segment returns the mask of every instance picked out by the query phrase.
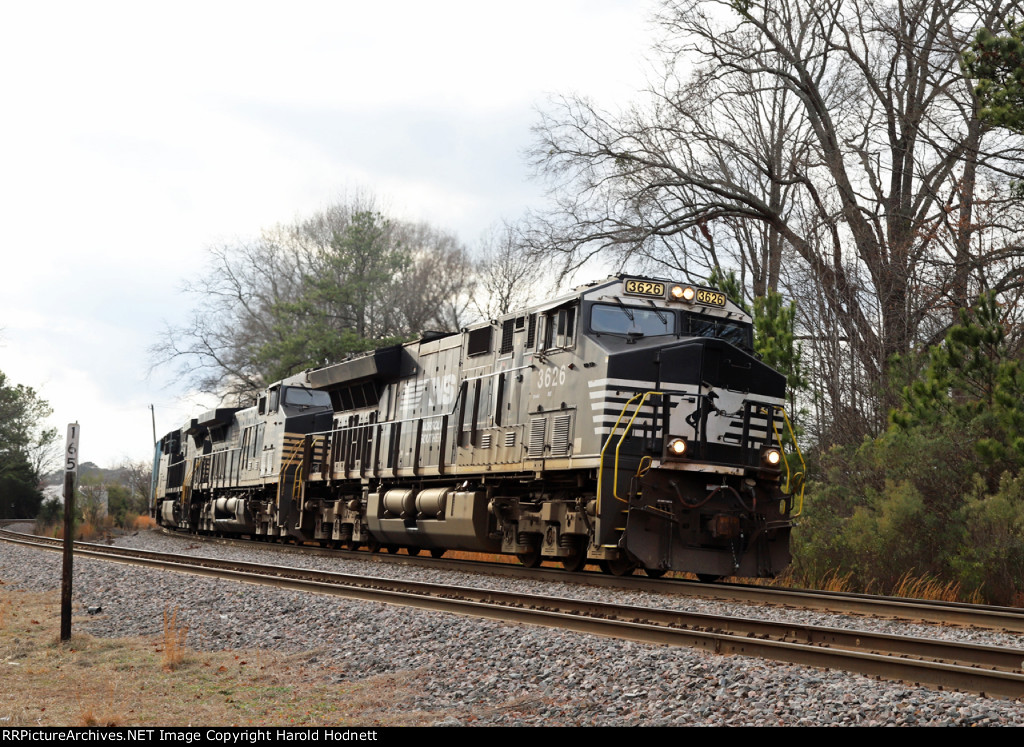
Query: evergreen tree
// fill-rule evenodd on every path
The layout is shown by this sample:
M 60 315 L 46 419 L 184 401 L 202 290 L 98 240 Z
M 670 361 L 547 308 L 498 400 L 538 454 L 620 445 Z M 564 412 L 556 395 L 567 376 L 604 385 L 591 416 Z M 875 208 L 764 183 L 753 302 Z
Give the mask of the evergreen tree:
M 1006 35 L 997 36 L 988 29 L 982 29 L 978 32 L 972 45 L 962 56 L 964 71 L 977 82 L 975 92 L 980 106 L 979 117 L 990 125 L 1005 128 L 1019 134 L 1024 134 L 1024 22 L 1016 25 L 1011 21 L 1006 24 Z M 1013 195 L 1024 200 L 1024 179 L 1012 182 Z
M 723 273 L 720 268 L 716 266 L 712 270 L 707 279 L 708 285 L 724 293 L 728 299 L 737 305 L 745 312 L 749 314 L 750 309 L 744 298 L 742 283 L 736 275 L 735 270 L 731 270 L 727 273 Z
M 904 389 L 902 407 L 891 414 L 892 424 L 907 429 L 918 427 L 940 428 L 947 432 L 964 432 L 972 434 L 974 450 L 985 465 L 992 467 L 987 476 L 991 485 L 1003 469 L 1019 469 L 1024 462 L 1024 374 L 1009 345 L 995 294 L 986 294 L 979 298 L 973 310 L 960 310 L 960 323 L 949 330 L 944 343 L 931 349 L 929 363 L 920 378 Z
M 769 289 L 765 296 L 755 297 L 753 305 L 754 349 L 766 364 L 786 375 L 792 404 L 794 392 L 807 388 L 807 381 L 801 366 L 802 348 L 795 343 L 796 302 L 785 303 L 781 294 Z M 733 270 L 723 274 L 716 266 L 707 278 L 708 285 L 724 293 L 734 303 L 750 315 L 752 311 L 743 298 L 742 284 Z
M 795 391 L 806 389 L 807 383 L 801 364 L 802 347 L 795 343 L 796 302 L 785 303 L 781 294 L 770 289 L 765 296 L 754 299 L 754 328 L 755 350 L 767 364 L 783 373 L 787 376 L 787 386 L 792 398 Z
M 333 363 L 352 353 L 408 339 L 430 329 L 449 330 L 461 328 L 474 281 L 469 253 L 455 235 L 427 224 L 387 218 L 375 208 L 374 198 L 362 195 L 333 205 L 303 220 L 266 229 L 258 238 L 209 248 L 210 264 L 186 290 L 196 296 L 190 319 L 184 326 L 169 328 L 152 350 L 156 364 L 176 362 L 180 375 L 198 389 L 244 405 L 255 403 L 258 392 L 272 382 L 309 367 Z
M 294 299 L 279 300 L 269 308 L 275 335 L 258 350 L 256 359 L 268 382 L 283 378 L 303 369 L 341 360 L 347 355 L 406 340 L 388 295 L 394 279 L 409 267 L 410 259 L 400 244 L 389 241 L 389 222 L 379 213 L 362 211 L 354 214 L 343 229 L 334 233 L 328 248 L 318 257 L 303 277 L 299 295 Z
M 41 399 L 31 387 L 9 384 L 5 374 L 0 371 L 0 518 L 30 518 L 35 516 L 42 501 L 42 494 L 39 488 L 40 477 L 49 447 L 56 441 L 56 429 L 46 429 L 43 422 L 52 412 L 47 402 Z
M 960 323 L 949 330 L 942 344 L 932 347 L 922 376 L 903 389 L 903 405 L 891 413 L 891 427 L 877 439 L 865 439 L 860 445 L 835 448 L 822 456 L 821 482 L 812 485 L 807 500 L 814 506 L 795 536 L 794 553 L 803 572 L 813 578 L 838 569 L 862 589 L 872 585 L 889 592 L 907 572 L 981 593 L 989 602 L 1011 603 L 1024 586 L 1024 375 L 1004 325 L 1003 315 L 994 293 L 980 297 L 973 309 L 960 311 Z
M 1024 134 L 1024 22 L 1016 25 L 1011 21 L 1007 23 L 1006 34 L 997 36 L 988 29 L 982 29 L 978 32 L 972 45 L 963 55 L 964 69 L 971 78 L 977 81 L 975 92 L 981 105 L 980 117 L 993 125 L 1002 127 Z

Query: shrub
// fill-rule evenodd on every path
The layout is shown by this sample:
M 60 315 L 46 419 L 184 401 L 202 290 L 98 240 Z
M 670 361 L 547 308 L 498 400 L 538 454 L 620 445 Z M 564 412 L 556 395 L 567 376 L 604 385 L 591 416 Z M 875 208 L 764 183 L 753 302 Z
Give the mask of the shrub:
M 136 517 L 131 525 L 135 530 L 147 530 L 156 529 L 158 525 L 155 519 L 148 515 L 140 515 Z

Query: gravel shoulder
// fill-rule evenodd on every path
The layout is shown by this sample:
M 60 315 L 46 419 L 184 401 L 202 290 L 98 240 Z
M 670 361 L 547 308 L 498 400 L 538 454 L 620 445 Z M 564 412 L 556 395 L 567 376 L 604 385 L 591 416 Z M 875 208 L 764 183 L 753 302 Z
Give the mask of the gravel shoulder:
M 651 725 L 1024 725 L 1024 703 L 876 681 L 865 677 L 736 656 L 724 657 L 686 649 L 645 645 L 582 634 L 282 590 L 75 558 L 75 600 L 80 609 L 101 607 L 99 614 L 80 616 L 74 631 L 102 639 L 161 640 L 165 613 L 176 611 L 196 661 L 221 656 L 261 657 L 259 678 L 278 687 L 308 684 L 310 702 L 365 703 L 354 711 L 316 712 L 317 723 L 376 724 L 618 726 Z M 593 598 L 612 595 L 623 603 L 805 621 L 841 627 L 872 628 L 1024 647 L 1021 637 L 942 627 L 915 626 L 778 608 L 758 608 L 665 595 L 620 593 L 572 584 L 545 585 L 549 594 Z M 13 594 L 60 592 L 60 555 L 0 543 L 0 598 L 9 606 Z M 427 569 L 323 557 L 304 558 L 267 549 L 240 549 L 205 543 L 193 550 L 198 554 L 283 565 L 311 565 L 341 572 L 437 580 L 437 573 Z M 301 706 L 247 720 L 229 707 L 197 723 L 282 723 L 303 713 Z M 537 588 L 537 583 L 472 574 L 445 574 L 451 584 L 497 588 Z M 121 545 L 179 552 L 193 543 L 142 532 L 117 541 Z M 12 622 L 0 617 L 0 666 L 10 669 L 18 645 L 2 637 Z M 26 700 L 13 692 L 10 702 L 0 704 L 0 717 L 27 719 Z M 212 681 L 205 695 L 215 697 L 217 682 Z M 290 691 L 281 700 L 295 702 Z

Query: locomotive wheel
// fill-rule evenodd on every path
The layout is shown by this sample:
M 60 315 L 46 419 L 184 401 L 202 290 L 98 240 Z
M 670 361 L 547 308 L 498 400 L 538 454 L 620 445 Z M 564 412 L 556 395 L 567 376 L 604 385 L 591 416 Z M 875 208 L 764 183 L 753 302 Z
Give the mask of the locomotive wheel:
M 421 551 L 421 547 L 408 547 L 406 548 L 408 556 L 418 556 Z
M 385 551 L 390 554 L 397 554 L 400 548 L 398 545 L 388 544 L 384 546 Z
M 381 545 L 379 541 L 371 538 L 367 543 L 367 548 L 369 552 L 374 553 L 379 552 Z
M 583 570 L 587 562 L 586 550 L 578 544 L 573 549 L 573 553 L 570 555 L 561 559 L 561 563 L 564 570 L 571 572 L 578 572 Z
M 584 552 L 579 554 L 564 558 L 561 561 L 564 570 L 571 572 L 578 572 L 582 571 L 588 561 Z
M 716 582 L 722 578 L 722 575 L 710 574 L 705 574 L 697 573 L 696 575 L 699 582 L 704 583 L 712 583 Z
M 524 567 L 531 568 L 535 568 L 541 566 L 542 559 L 539 550 L 534 549 L 530 551 L 518 554 L 517 556 L 520 562 Z
M 667 569 L 659 569 L 644 567 L 644 571 L 647 576 L 653 578 L 660 578 L 667 573 Z
M 440 548 L 435 548 L 430 550 L 430 554 L 433 558 L 437 559 L 441 558 L 445 554 L 445 550 Z
M 604 573 L 619 577 L 632 575 L 637 566 L 634 562 L 624 557 L 620 557 L 613 559 L 600 561 L 600 567 Z

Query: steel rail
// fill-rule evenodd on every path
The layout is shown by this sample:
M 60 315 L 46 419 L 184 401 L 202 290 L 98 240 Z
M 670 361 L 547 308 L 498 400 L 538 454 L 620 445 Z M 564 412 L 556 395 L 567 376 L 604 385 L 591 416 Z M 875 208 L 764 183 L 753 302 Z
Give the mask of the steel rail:
M 156 568 L 291 589 L 500 620 L 520 622 L 663 645 L 680 645 L 721 654 L 740 654 L 804 665 L 837 669 L 920 684 L 1010 698 L 1024 698 L 1024 650 L 995 647 L 760 620 L 655 609 L 420 582 L 412 582 L 190 556 L 77 543 L 77 554 Z M 49 549 L 50 543 L 36 539 L 19 542 Z
M 892 619 L 901 622 L 916 622 L 990 630 L 1024 635 L 1024 609 L 941 601 L 868 595 L 850 592 L 838 592 L 724 583 L 706 583 L 677 579 L 655 579 L 638 576 L 618 577 L 589 572 L 570 573 L 554 568 L 526 568 L 518 565 L 469 560 L 444 559 L 321 548 L 300 545 L 259 542 L 234 538 L 214 538 L 168 531 L 167 536 L 196 541 L 210 541 L 231 545 L 251 546 L 283 552 L 298 552 L 374 562 L 412 564 L 440 570 L 466 571 L 513 578 L 579 583 L 604 588 L 613 588 L 742 603 L 813 610 L 843 615 L 853 615 Z
M 253 546 L 285 552 L 303 552 L 375 562 L 396 562 L 440 569 L 475 572 L 506 577 L 578 583 L 604 588 L 612 588 L 711 599 L 757 605 L 767 605 L 821 611 L 835 614 L 856 615 L 893 619 L 902 622 L 919 622 L 1024 634 L 1024 609 L 955 602 L 869 595 L 865 594 L 724 583 L 708 583 L 679 579 L 656 579 L 639 576 L 616 577 L 594 572 L 569 573 L 555 568 L 526 568 L 518 565 L 469 560 L 443 559 L 391 554 L 372 554 L 367 552 L 261 542 L 231 538 L 211 538 L 168 531 L 168 536 L 186 537 L 191 540 L 210 540 L 220 543 Z

